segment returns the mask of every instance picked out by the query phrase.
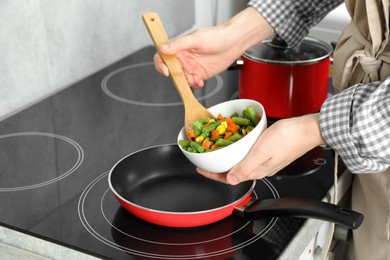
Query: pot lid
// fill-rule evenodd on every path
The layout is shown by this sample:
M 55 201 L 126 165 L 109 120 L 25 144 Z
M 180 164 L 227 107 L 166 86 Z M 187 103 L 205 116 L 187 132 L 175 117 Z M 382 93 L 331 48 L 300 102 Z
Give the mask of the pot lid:
M 287 45 L 280 37 L 276 37 L 273 39 L 264 41 L 253 46 L 246 51 L 245 50 L 244 56 L 252 60 L 256 61 L 260 61 L 269 63 L 286 64 L 304 64 L 317 62 L 322 60 L 330 56 L 333 50 L 331 45 L 312 37 L 306 37 L 298 48 L 293 48 L 287 47 Z

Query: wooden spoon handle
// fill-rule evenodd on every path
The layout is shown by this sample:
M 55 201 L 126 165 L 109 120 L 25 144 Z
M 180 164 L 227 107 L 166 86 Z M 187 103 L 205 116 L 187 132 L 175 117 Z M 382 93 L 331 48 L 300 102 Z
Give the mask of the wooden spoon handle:
M 163 54 L 157 49 L 160 45 L 169 43 L 169 40 L 159 17 L 157 13 L 152 12 L 148 12 L 143 14 L 143 20 L 145 24 L 157 50 L 160 56 L 168 68 L 170 73 L 170 76 L 177 90 L 183 101 L 185 100 L 189 102 L 195 102 L 195 98 L 185 77 L 180 64 L 175 55 L 169 55 Z M 192 105 L 185 102 L 184 101 L 184 105 Z

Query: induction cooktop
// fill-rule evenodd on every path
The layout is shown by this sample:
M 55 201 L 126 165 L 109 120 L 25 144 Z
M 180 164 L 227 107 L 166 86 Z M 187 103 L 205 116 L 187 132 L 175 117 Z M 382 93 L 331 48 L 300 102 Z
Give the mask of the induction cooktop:
M 233 215 L 216 223 L 196 228 L 171 228 L 159 226 L 142 221 L 122 208 L 109 189 L 107 178 L 109 170 L 121 158 L 146 147 L 175 143 L 177 134 L 183 125 L 184 111 L 180 98 L 170 80 L 155 73 L 152 58 L 155 51 L 153 47 L 146 47 L 106 68 L 0 122 L 0 225 L 104 259 L 260 259 L 277 259 L 303 224 L 306 219 L 289 217 L 276 217 L 252 221 Z M 257 181 L 253 195 L 259 199 L 291 196 L 321 200 L 333 184 L 334 151 L 326 147 L 317 147 L 273 177 Z M 206 107 L 237 97 L 238 85 L 238 72 L 226 71 L 206 81 L 205 88 L 194 92 L 198 100 Z M 343 172 L 344 167 L 341 162 L 339 172 Z

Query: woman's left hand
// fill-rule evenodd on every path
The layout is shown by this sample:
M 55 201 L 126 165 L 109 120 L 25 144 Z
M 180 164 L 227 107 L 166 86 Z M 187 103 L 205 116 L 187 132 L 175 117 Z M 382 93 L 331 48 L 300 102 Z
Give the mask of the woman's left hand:
M 236 165 L 227 173 L 213 173 L 197 168 L 198 172 L 208 178 L 233 185 L 249 180 L 260 179 L 267 176 L 272 176 L 289 164 L 310 150 L 317 146 L 326 143 L 320 132 L 319 123 L 319 114 L 311 114 L 292 118 L 279 120 L 264 131 L 260 136 L 246 157 L 241 162 Z

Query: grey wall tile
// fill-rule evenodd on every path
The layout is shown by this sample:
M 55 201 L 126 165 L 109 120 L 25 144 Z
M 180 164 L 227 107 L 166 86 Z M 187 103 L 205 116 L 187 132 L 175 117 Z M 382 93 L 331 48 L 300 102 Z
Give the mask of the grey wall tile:
M 188 1 L 166 0 L 162 1 L 144 0 L 119 0 L 115 1 L 95 0 L 75 0 L 41 1 L 3 0 L 0 5 L 0 120 L 21 109 L 60 90 L 105 67 L 141 48 L 152 43 L 142 22 L 141 13 L 148 11 L 154 11 L 159 13 L 165 25 L 167 32 L 171 37 L 191 28 L 195 21 L 194 1 Z

